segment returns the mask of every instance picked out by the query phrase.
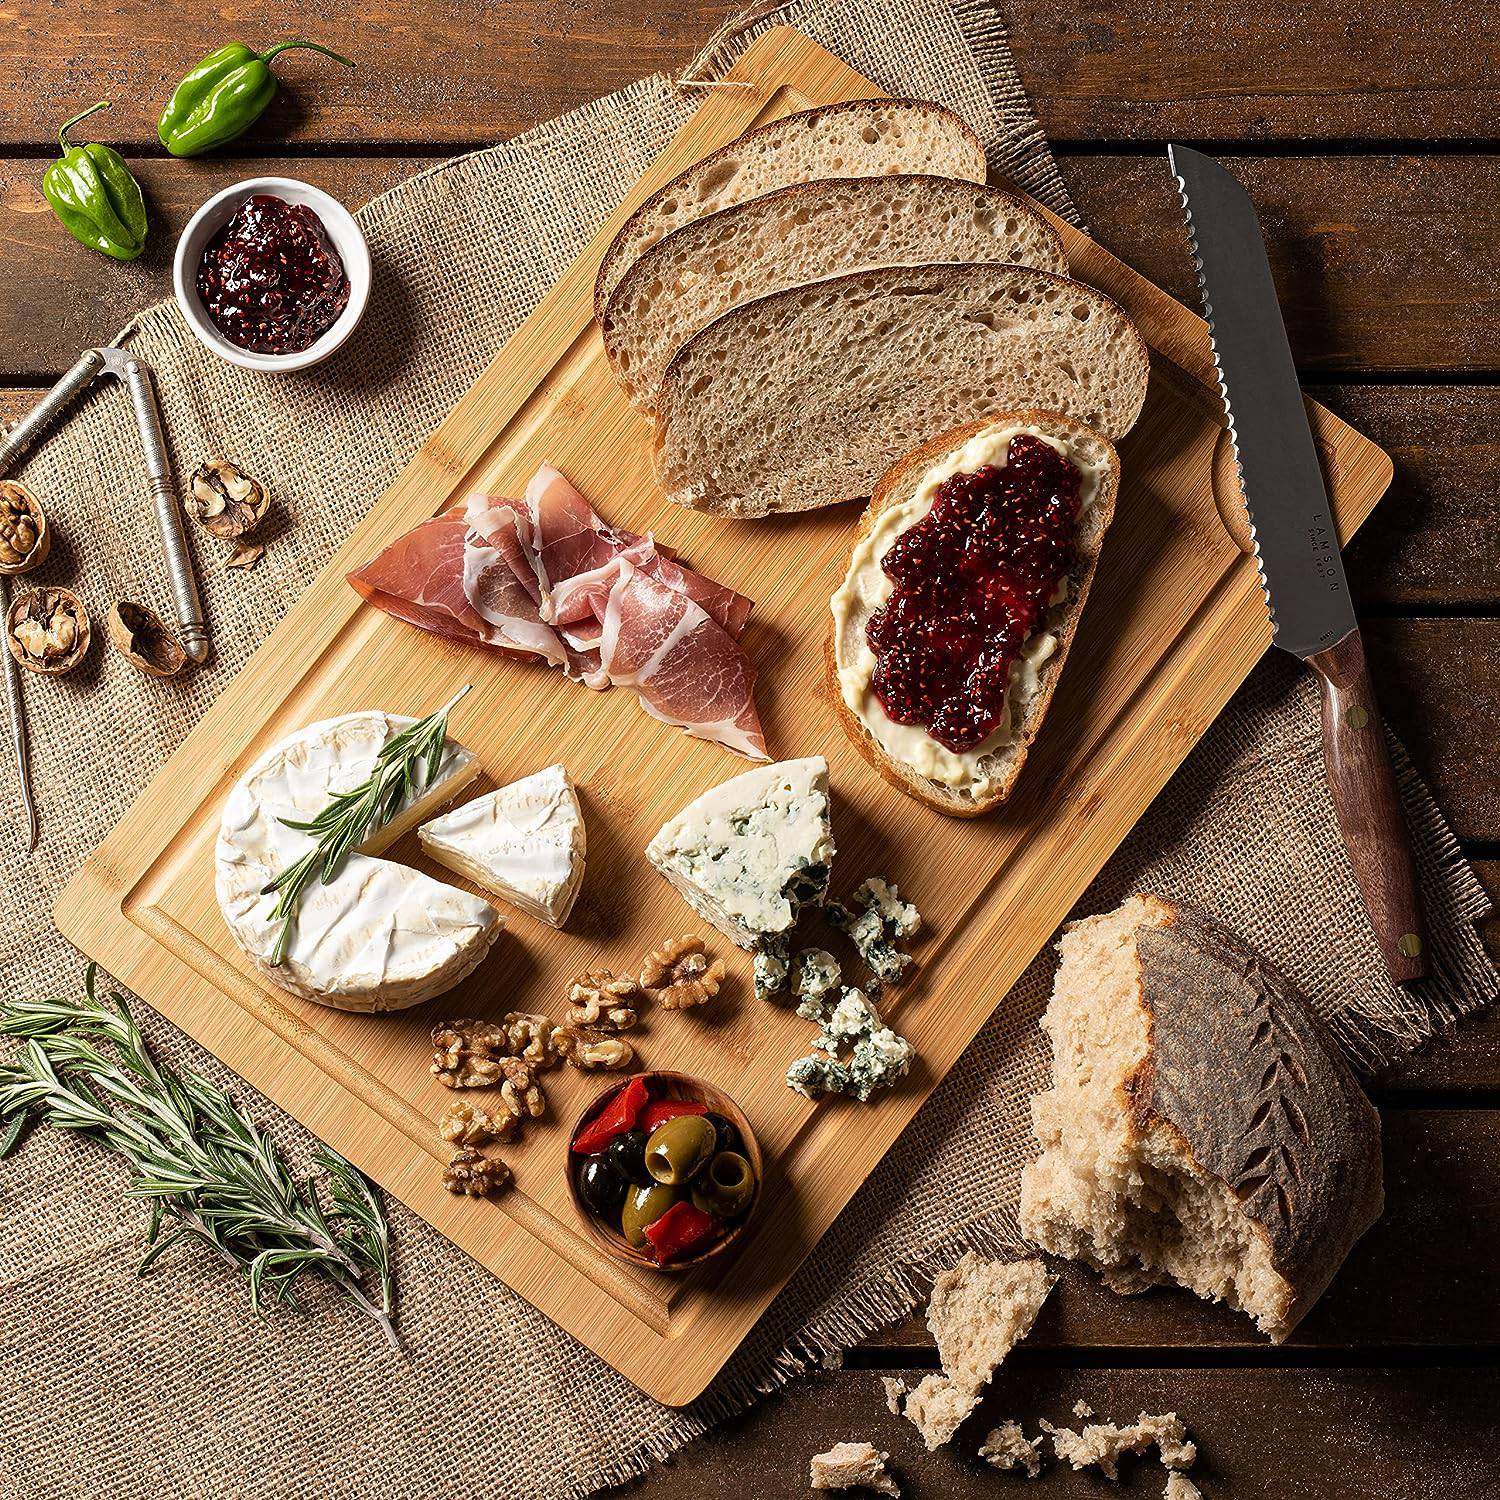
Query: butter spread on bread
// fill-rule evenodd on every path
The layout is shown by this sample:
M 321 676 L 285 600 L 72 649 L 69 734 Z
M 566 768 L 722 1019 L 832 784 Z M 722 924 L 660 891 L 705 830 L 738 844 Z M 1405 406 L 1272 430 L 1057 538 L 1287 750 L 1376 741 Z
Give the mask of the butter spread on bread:
M 858 748 L 888 779 L 943 811 L 966 816 L 985 811 L 1009 795 L 1047 709 L 1089 589 L 1103 537 L 1113 513 L 1119 468 L 1113 445 L 1081 425 L 1055 413 L 1025 412 L 1002 415 L 937 437 L 900 461 L 878 484 L 841 584 L 831 600 L 830 666 L 837 690 L 841 721 Z M 920 722 L 898 722 L 888 714 L 873 686 L 878 657 L 868 635 L 871 618 L 889 602 L 896 586 L 885 566 L 894 544 L 928 516 L 942 487 L 951 479 L 987 468 L 1005 469 L 1013 440 L 1025 434 L 1064 455 L 1079 473 L 1079 490 L 1072 559 L 1036 628 L 1026 637 L 1010 667 L 1001 722 L 972 748 L 955 750 L 942 743 Z

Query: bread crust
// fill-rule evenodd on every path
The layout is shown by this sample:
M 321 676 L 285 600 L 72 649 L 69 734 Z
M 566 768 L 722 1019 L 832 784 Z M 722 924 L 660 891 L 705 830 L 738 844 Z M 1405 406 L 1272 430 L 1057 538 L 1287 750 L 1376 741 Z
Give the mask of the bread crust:
M 1165 1126 L 1199 1168 L 1224 1182 L 1269 1252 L 1272 1266 L 1290 1288 L 1291 1300 L 1272 1338 L 1281 1341 L 1328 1286 L 1353 1244 L 1383 1211 L 1380 1120 L 1326 1027 L 1297 988 L 1237 936 L 1192 906 L 1147 896 L 1163 924 L 1136 929 L 1140 1004 L 1149 1028 L 1146 1056 L 1125 1082 L 1129 1128 L 1135 1138 Z
M 831 187 L 843 189 L 853 185 L 866 185 L 872 191 L 897 183 L 908 184 L 913 192 L 931 192 L 956 187 L 982 195 L 1000 212 L 1024 219 L 1051 252 L 1053 264 L 1034 266 L 1061 275 L 1067 275 L 1067 258 L 1061 237 L 1037 209 L 1017 195 L 995 187 L 931 173 L 904 173 L 880 177 L 838 178 L 795 183 L 731 205 L 673 229 L 634 259 L 600 306 L 597 296 L 602 280 L 596 285 L 596 319 L 600 326 L 607 358 L 619 380 L 620 338 L 615 330 L 620 310 L 643 280 L 663 274 L 663 268 L 683 240 L 708 224 L 763 215 L 781 205 L 820 201 Z M 655 412 L 659 405 L 655 392 L 636 391 L 630 399 L 644 409 Z M 831 267 L 803 278 L 808 282 L 861 267 L 848 265 Z M 864 264 L 901 264 L 876 257 Z M 1032 261 L 1019 261 L 1015 264 L 1034 265 Z
M 884 510 L 911 497 L 925 472 L 982 433 L 999 427 L 1036 426 L 1056 436 L 1083 437 L 1103 445 L 1110 465 L 1090 546 L 1080 551 L 1069 574 L 1070 593 L 1066 618 L 1057 631 L 1058 648 L 1040 670 L 1040 689 L 1018 732 L 1019 750 L 996 789 L 982 798 L 964 798 L 892 758 L 843 699 L 838 680 L 838 628 L 831 621 L 825 640 L 825 679 L 841 728 L 867 762 L 889 783 L 946 815 L 970 818 L 985 814 L 1009 799 L 1049 708 L 1095 576 L 1103 540 L 1113 516 L 1120 479 L 1120 462 L 1113 444 L 1086 425 L 1060 413 L 1037 409 L 1001 413 L 944 432 L 903 456 L 878 480 L 871 500 L 860 520 L 850 552 L 865 539 Z
M 782 131 L 800 121 L 874 109 L 902 108 L 949 117 L 956 130 L 973 146 L 978 174 L 974 180 L 983 182 L 987 173 L 985 151 L 976 133 L 960 116 L 934 101 L 897 96 L 850 100 L 809 109 L 755 126 L 687 168 L 649 196 L 625 221 L 602 257 L 594 289 L 594 318 L 602 318 L 609 295 L 618 279 L 613 274 L 633 238 L 633 232 L 652 213 L 663 198 L 681 190 L 683 186 L 759 137 Z

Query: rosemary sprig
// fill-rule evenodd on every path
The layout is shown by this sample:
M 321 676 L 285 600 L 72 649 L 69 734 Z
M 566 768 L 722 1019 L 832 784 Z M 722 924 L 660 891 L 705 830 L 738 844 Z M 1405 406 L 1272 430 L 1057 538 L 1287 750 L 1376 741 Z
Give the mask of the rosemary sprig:
M 270 919 L 282 924 L 269 961 L 276 966 L 284 962 L 291 943 L 297 911 L 305 891 L 317 878 L 326 883 L 335 877 L 353 851 L 373 829 L 390 821 L 410 798 L 431 784 L 442 762 L 450 711 L 471 689 L 467 685 L 439 710 L 393 737 L 378 754 L 374 771 L 364 783 L 333 798 L 311 821 L 279 820 L 287 827 L 312 835 L 316 845 L 263 888 L 262 894 L 281 893 Z
M 137 1271 L 142 1274 L 172 1245 L 185 1238 L 207 1244 L 228 1267 L 248 1276 L 252 1309 L 259 1314 L 268 1301 L 300 1309 L 299 1284 L 305 1275 L 318 1275 L 375 1321 L 395 1347 L 393 1278 L 388 1226 L 379 1198 L 369 1183 L 340 1155 L 321 1145 L 314 1154 L 328 1175 L 328 1203 L 321 1200 L 314 1182 L 294 1176 L 269 1136 L 225 1093 L 202 1075 L 157 1062 L 118 994 L 109 1005 L 97 997 L 92 963 L 85 974 L 83 1003 L 22 1000 L 0 1007 L 0 1033 L 23 1042 L 13 1059 L 0 1063 L 0 1141 L 9 1140 L 34 1113 L 64 1130 L 76 1131 L 123 1157 L 132 1172 L 127 1194 L 151 1203 L 146 1251 Z

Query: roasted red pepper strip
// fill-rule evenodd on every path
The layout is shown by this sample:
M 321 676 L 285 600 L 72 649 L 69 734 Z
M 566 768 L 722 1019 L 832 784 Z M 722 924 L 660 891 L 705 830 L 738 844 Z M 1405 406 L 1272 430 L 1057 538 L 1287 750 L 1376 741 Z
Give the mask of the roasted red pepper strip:
M 679 1201 L 671 1206 L 661 1217 L 643 1230 L 658 1265 L 680 1258 L 715 1237 L 719 1230 L 718 1220 L 686 1201 Z
M 572 1150 L 577 1154 L 590 1155 L 600 1152 L 617 1136 L 632 1128 L 648 1100 L 647 1085 L 642 1077 L 634 1077 L 622 1088 L 597 1116 L 579 1131 L 572 1144 Z
M 703 1115 L 709 1112 L 706 1104 L 694 1101 L 665 1099 L 649 1102 L 640 1113 L 636 1123 L 649 1134 L 665 1120 L 683 1115 Z

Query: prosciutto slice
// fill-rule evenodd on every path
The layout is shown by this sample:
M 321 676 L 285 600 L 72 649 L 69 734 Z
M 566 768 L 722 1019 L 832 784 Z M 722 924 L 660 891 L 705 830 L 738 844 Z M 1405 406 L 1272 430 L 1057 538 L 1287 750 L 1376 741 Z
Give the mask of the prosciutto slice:
M 543 465 L 520 501 L 478 494 L 403 536 L 348 580 L 367 601 L 410 624 L 452 639 L 514 654 L 536 655 L 592 688 L 634 687 L 647 714 L 751 758 L 766 758 L 765 744 L 753 698 L 755 671 L 738 644 L 754 602 L 687 567 L 652 536 L 609 527 L 558 470 Z

